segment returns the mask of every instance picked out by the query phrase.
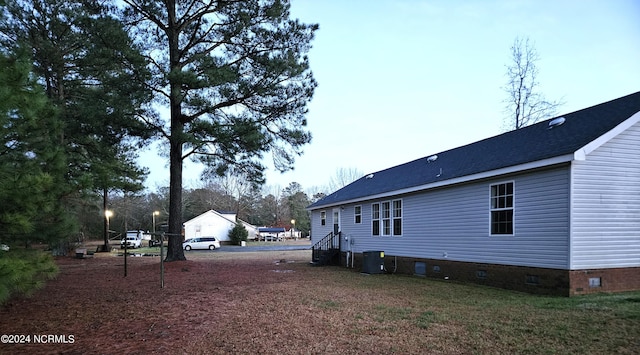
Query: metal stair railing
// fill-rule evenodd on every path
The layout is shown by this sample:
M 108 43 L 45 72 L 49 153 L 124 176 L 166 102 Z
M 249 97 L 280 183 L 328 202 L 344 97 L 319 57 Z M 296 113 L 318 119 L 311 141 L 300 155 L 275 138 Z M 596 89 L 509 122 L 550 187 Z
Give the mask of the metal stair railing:
M 317 264 L 324 265 L 328 264 L 331 260 L 339 251 L 340 246 L 339 241 L 340 233 L 336 234 L 332 232 L 328 234 L 319 241 L 312 246 L 312 263 Z

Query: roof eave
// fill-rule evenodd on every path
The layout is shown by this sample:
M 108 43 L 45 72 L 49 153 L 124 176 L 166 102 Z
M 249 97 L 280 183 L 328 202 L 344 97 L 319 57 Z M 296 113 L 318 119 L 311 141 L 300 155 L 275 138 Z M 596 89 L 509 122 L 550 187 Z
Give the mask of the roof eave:
M 364 197 L 340 201 L 323 205 L 314 206 L 313 208 L 307 208 L 309 211 L 328 208 L 370 200 L 378 199 L 407 194 L 431 189 L 478 180 L 525 171 L 569 162 L 576 159 L 575 157 L 576 153 L 573 153 L 564 155 L 522 164 L 469 175 L 435 182 L 373 195 L 364 196 Z
M 209 210 L 187 221 L 183 222 L 183 225 L 190 224 L 199 219 L 206 217 L 206 215 L 211 213 L 215 216 L 217 216 L 231 223 L 236 224 L 238 223 L 226 217 L 222 214 L 214 210 Z
M 384 198 L 436 188 L 509 174 L 574 161 L 579 161 L 586 160 L 588 155 L 602 145 L 640 121 L 640 112 L 637 112 L 613 128 L 574 152 L 558 156 L 526 163 L 464 176 L 430 183 L 403 189 L 395 190 L 383 193 L 371 195 L 319 205 L 306 208 L 310 211 L 338 206 L 370 200 Z

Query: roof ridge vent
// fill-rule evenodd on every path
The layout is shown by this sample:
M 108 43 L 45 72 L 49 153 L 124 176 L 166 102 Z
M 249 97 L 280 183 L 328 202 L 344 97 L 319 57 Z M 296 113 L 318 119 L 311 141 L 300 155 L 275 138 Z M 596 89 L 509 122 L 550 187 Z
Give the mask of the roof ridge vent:
M 430 163 L 436 161 L 438 157 L 438 155 L 434 154 L 435 155 L 428 156 L 426 159 L 428 163 Z
M 372 173 L 367 175 L 364 177 L 367 179 L 372 179 L 374 176 L 374 174 Z
M 548 124 L 548 129 L 551 129 L 557 127 L 561 125 L 565 122 L 566 119 L 563 117 L 557 117 L 559 118 L 552 119 Z

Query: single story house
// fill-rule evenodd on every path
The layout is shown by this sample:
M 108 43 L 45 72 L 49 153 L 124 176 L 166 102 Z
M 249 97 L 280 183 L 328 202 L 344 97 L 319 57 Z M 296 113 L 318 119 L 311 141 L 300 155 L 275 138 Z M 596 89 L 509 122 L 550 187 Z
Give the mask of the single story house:
M 640 91 L 633 94 L 460 147 L 445 151 L 367 175 L 310 205 L 312 229 L 313 263 L 335 263 L 373 273 L 379 262 L 381 270 L 442 279 L 471 282 L 535 293 L 574 295 L 598 292 L 640 290 Z
M 249 239 L 254 239 L 258 232 L 256 227 L 248 223 L 237 218 L 236 214 L 231 212 L 219 212 L 212 210 L 206 212 L 188 221 L 184 222 L 184 230 L 185 240 L 190 238 L 214 236 L 221 241 L 230 241 L 229 232 L 239 223 L 243 225 L 247 230 L 249 234 Z

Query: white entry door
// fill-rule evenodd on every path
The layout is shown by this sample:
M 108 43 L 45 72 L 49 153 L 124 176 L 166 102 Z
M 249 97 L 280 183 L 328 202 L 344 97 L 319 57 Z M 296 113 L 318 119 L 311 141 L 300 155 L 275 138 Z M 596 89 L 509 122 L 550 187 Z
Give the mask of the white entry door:
M 334 208 L 333 211 L 333 231 L 334 235 L 338 235 L 339 232 L 341 232 L 340 217 L 340 208 Z M 332 244 L 333 242 L 332 248 L 340 249 L 341 247 L 341 238 L 333 238 Z

